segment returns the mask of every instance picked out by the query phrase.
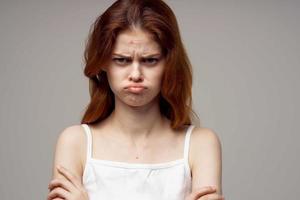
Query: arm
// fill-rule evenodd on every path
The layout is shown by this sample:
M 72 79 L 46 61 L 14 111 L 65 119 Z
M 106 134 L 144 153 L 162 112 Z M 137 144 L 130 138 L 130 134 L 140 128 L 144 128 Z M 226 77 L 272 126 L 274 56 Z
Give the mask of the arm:
M 81 127 L 77 125 L 72 126 L 68 127 L 61 132 L 57 140 L 54 158 L 53 168 L 52 175 L 53 179 L 58 178 L 66 178 L 63 176 L 57 171 L 56 166 L 60 165 L 70 170 L 70 172 L 79 177 L 82 177 L 82 173 L 83 169 L 81 161 L 83 153 L 82 154 L 82 149 L 83 149 L 81 144 L 84 140 L 82 132 Z
M 50 190 L 47 197 L 47 200 L 61 200 L 65 199 L 72 200 L 88 200 L 88 194 L 84 187 L 82 183 L 82 177 L 83 169 L 82 160 L 84 153 L 84 146 L 80 144 L 85 141 L 82 127 L 77 125 L 66 128 L 59 136 L 57 141 L 54 160 L 53 173 L 53 178 L 49 184 L 48 189 Z M 58 164 L 61 168 L 57 168 Z
M 201 187 L 210 186 L 216 186 L 216 193 L 222 195 L 222 156 L 221 143 L 217 135 L 213 130 L 206 128 L 197 128 L 195 127 L 191 136 L 191 154 L 192 186 L 192 190 L 194 191 Z

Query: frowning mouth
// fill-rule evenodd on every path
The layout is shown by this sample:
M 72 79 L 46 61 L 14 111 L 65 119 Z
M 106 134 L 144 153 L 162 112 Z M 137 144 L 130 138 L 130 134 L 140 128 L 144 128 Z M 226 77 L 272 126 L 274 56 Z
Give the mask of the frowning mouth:
M 133 93 L 141 93 L 142 92 L 147 88 L 143 86 L 127 86 L 129 87 L 125 87 L 125 91 L 126 90 Z

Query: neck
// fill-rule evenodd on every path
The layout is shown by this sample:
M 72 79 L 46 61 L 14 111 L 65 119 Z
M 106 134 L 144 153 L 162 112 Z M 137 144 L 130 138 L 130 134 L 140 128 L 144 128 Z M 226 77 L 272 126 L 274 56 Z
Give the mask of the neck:
M 167 124 L 167 119 L 160 113 L 158 100 L 148 104 L 144 106 L 136 107 L 129 106 L 117 100 L 115 102 L 115 108 L 111 115 L 109 116 L 109 120 L 114 129 L 116 134 L 121 134 L 130 140 L 130 142 L 138 143 L 138 141 L 143 141 L 147 139 L 152 136 L 159 134 L 161 129 Z

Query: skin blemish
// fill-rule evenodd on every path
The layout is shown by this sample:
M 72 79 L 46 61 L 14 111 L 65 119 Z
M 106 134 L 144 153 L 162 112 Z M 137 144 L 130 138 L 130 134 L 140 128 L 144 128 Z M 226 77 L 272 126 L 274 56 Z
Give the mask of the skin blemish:
M 137 40 L 135 41 L 132 40 L 128 43 L 131 44 L 137 44 L 141 42 Z
M 141 40 L 137 40 L 139 39 L 135 40 L 131 40 L 127 43 L 130 45 L 141 46 L 145 41 L 144 42 Z M 148 41 L 147 43 L 149 43 Z

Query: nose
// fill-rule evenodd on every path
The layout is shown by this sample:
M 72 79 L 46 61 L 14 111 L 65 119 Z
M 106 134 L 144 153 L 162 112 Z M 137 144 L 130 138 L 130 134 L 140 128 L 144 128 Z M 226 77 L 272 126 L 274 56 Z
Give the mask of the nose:
M 144 80 L 142 72 L 138 62 L 133 62 L 131 68 L 131 70 L 129 76 L 129 80 L 132 81 L 136 82 L 140 82 Z

